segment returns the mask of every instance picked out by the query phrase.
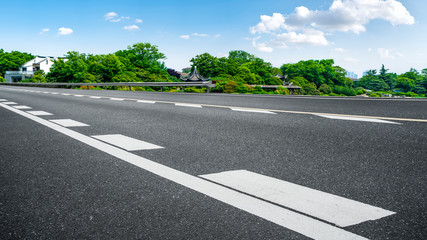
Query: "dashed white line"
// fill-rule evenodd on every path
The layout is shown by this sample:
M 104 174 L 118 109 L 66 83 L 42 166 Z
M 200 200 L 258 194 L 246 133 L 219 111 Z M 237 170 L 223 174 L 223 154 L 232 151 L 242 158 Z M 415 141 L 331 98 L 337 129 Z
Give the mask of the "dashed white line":
M 14 106 L 14 108 L 19 109 L 31 109 L 33 108 L 28 106 L 22 105 L 18 106 Z
M 402 124 L 400 123 L 394 122 L 385 120 L 369 118 L 355 117 L 340 116 L 330 115 L 316 115 L 318 116 L 326 118 L 340 120 L 357 121 L 368 122 L 379 123 L 396 124 Z
M 91 137 L 93 137 L 100 140 L 111 144 L 129 151 L 144 150 L 158 149 L 162 149 L 163 147 L 143 141 L 133 138 L 129 137 L 119 134 L 109 134 L 107 135 L 95 135 Z
M 89 125 L 70 119 L 56 119 L 54 120 L 49 120 L 52 122 L 60 125 L 64 127 L 78 127 L 89 126 Z
M 67 96 L 72 95 L 67 93 L 63 93 L 60 95 Z
M 36 116 L 49 116 L 54 114 L 48 112 L 42 111 L 28 111 L 26 112 Z
M 124 101 L 124 99 L 122 98 L 109 98 L 109 100 L 116 101 Z
M 229 108 L 234 111 L 246 112 L 259 113 L 271 114 L 275 114 L 277 113 L 265 110 L 257 110 L 253 109 L 237 108 Z
M 83 97 L 85 95 L 74 95 L 72 96 L 79 97 Z
M 281 207 L 279 206 L 219 185 L 189 174 L 185 173 L 150 160 L 92 138 L 71 130 L 38 117 L 34 116 L 0 103 L 0 106 L 32 120 L 61 133 L 104 152 L 159 176 L 174 182 L 235 207 L 284 227 L 314 239 L 325 240 L 346 240 L 367 239 L 363 237 L 326 223 Z
M 2 102 L 2 104 L 10 105 L 14 105 L 18 103 L 14 102 Z
M 175 106 L 191 107 L 196 108 L 201 108 L 203 107 L 199 104 L 195 104 L 181 103 L 175 103 Z
M 249 194 L 269 201 L 329 222 L 341 227 L 345 227 L 361 223 L 366 221 L 379 219 L 396 213 L 390 211 L 363 203 L 296 184 L 270 177 L 244 170 L 236 170 L 212 174 L 201 175 L 201 177 Z
M 4 99 L 0 99 L 0 102 L 9 101 L 5 99 Z
M 145 100 L 137 100 L 138 103 L 142 103 L 155 104 L 156 102 L 155 101 Z
M 97 99 L 101 99 L 101 97 L 97 96 L 91 96 L 88 98 Z

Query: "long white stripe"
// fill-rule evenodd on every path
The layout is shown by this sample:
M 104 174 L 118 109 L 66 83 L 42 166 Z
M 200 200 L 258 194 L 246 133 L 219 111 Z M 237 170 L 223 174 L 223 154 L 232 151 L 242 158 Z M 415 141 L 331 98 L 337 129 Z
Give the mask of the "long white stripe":
M 402 124 L 400 123 L 394 122 L 385 120 L 369 118 L 353 117 L 344 116 L 328 115 L 316 115 L 318 116 L 331 119 L 342 120 L 356 121 L 369 122 L 380 123 L 397 124 Z
M 28 111 L 26 112 L 36 116 L 45 116 L 52 115 L 54 114 L 43 111 Z
M 109 100 L 118 101 L 122 101 L 125 99 L 119 98 L 109 98 Z
M 199 104 L 195 104 L 179 103 L 175 103 L 175 106 L 191 107 L 197 108 L 201 108 L 203 107 Z
M 9 101 L 5 99 L 4 99 L 0 99 L 0 102 Z
M 155 101 L 145 100 L 137 100 L 138 103 L 147 103 L 152 104 L 157 103 Z
M 22 105 L 18 106 L 14 106 L 14 108 L 19 109 L 31 109 L 33 108 L 28 106 Z
M 101 99 L 101 97 L 97 96 L 90 96 L 89 98 L 97 99 Z
M 218 200 L 245 211 L 287 228 L 314 239 L 325 240 L 331 240 L 335 239 L 339 240 L 362 239 L 366 238 L 303 215 L 297 213 L 278 206 L 247 195 L 216 184 L 157 163 L 95 139 L 63 127 L 48 121 L 13 108 L 0 103 L 1 106 L 23 116 L 84 143 L 106 153 L 146 170 L 159 176 L 177 183 Z
M 50 121 L 65 127 L 78 127 L 89 126 L 89 125 L 70 119 L 57 119 L 53 120 L 50 120 Z
M 143 141 L 129 137 L 119 134 L 109 134 L 107 135 L 95 135 L 91 137 L 93 137 L 100 140 L 111 144 L 129 151 L 141 150 L 162 149 L 163 147 Z
M 259 113 L 271 114 L 275 114 L 277 113 L 269 111 L 263 110 L 250 109 L 238 108 L 231 108 L 231 110 L 236 111 L 246 112 Z
M 298 211 L 309 215 L 335 224 L 342 227 L 358 224 L 366 221 L 379 219 L 396 213 L 387 210 L 356 201 L 299 185 L 259 174 L 244 170 L 238 170 L 212 174 L 202 175 L 202 177 L 232 188 L 258 197 Z
M 15 102 L 2 102 L 2 104 L 11 105 L 18 104 Z

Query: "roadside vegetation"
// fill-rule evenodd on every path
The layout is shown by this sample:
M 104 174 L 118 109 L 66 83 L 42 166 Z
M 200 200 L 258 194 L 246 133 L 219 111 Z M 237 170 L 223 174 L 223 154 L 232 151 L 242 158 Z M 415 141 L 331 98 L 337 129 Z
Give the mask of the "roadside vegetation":
M 219 58 L 206 53 L 195 56 L 190 60 L 193 71 L 196 66 L 200 74 L 216 82 L 216 87 L 210 90 L 217 93 L 288 94 L 292 93 L 285 87 L 280 87 L 269 89 L 263 88 L 259 85 L 283 85 L 282 79 L 274 76 L 284 76 L 285 81 L 301 88 L 300 94 L 309 95 L 336 96 L 350 96 L 363 95 L 371 97 L 396 96 L 415 97 L 424 97 L 427 93 L 427 68 L 420 72 L 412 68 L 407 72 L 399 75 L 389 72 L 383 65 L 380 70 L 370 70 L 358 81 L 354 82 L 350 79 L 345 77 L 346 70 L 339 66 L 334 65 L 334 60 L 329 59 L 301 61 L 297 63 L 285 63 L 280 68 L 274 67 L 270 63 L 247 52 L 238 50 L 230 51 L 228 57 Z M 68 52 L 64 57 L 68 60 L 60 59 L 56 60 L 48 75 L 42 71 L 37 71 L 32 78 L 23 80 L 27 82 L 50 82 L 71 83 L 78 82 L 91 83 L 114 82 L 169 82 L 180 81 L 181 73 L 173 69 L 168 69 L 162 61 L 167 57 L 157 49 L 158 47 L 149 43 L 136 43 L 124 50 L 120 50 L 114 53 L 101 55 L 86 54 L 73 51 Z M 0 82 L 5 80 L 3 76 L 6 70 L 11 71 L 19 70 L 19 66 L 35 57 L 31 54 L 14 51 L 9 53 L 0 48 Z M 161 88 L 149 87 L 132 87 L 132 90 L 141 91 L 159 91 Z M 205 92 L 204 88 L 186 88 L 186 92 Z M 163 91 L 180 91 L 174 87 L 164 87 Z M 85 86 L 80 88 L 99 89 L 105 89 Z M 117 87 L 108 87 L 108 89 L 129 89 Z

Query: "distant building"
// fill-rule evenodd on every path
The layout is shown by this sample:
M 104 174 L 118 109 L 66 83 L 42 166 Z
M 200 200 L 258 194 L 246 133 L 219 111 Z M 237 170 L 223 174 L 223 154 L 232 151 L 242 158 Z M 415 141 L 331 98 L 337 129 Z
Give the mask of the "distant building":
M 345 77 L 352 79 L 358 79 L 358 75 L 353 72 L 348 72 L 347 70 Z
M 201 81 L 209 81 L 210 79 L 211 78 L 206 78 L 200 75 L 198 71 L 197 72 L 197 67 L 195 67 L 193 72 L 190 75 L 186 76 L 181 76 L 181 80 L 188 82 Z
M 46 73 L 48 73 L 53 64 L 55 59 L 57 58 L 46 56 L 48 57 L 42 56 L 37 56 L 37 57 L 27 62 L 21 66 L 19 71 L 6 71 L 4 77 L 6 80 L 6 82 L 16 82 L 20 81 L 24 79 L 31 78 L 36 71 L 42 70 Z

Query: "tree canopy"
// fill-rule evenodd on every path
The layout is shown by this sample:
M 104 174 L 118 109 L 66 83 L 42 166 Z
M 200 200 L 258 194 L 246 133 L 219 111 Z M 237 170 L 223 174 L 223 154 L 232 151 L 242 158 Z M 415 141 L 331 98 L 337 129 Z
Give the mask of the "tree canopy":
M 28 53 L 25 53 L 17 51 L 13 51 L 9 53 L 4 51 L 3 49 L 0 49 L 0 76 L 4 76 L 5 72 L 8 71 L 18 71 L 20 67 L 20 66 L 34 58 L 35 56 L 32 55 Z

